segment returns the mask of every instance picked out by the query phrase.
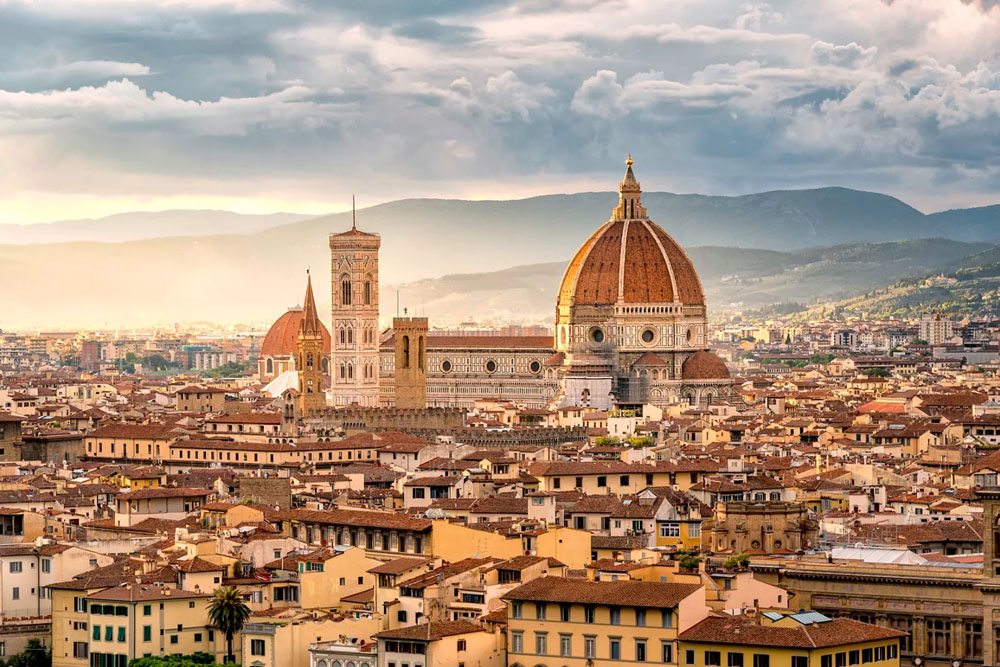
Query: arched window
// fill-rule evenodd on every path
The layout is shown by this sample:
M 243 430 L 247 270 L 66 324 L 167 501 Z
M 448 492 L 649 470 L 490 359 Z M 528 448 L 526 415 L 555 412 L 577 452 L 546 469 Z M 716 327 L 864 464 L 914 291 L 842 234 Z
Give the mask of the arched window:
M 372 301 L 372 295 L 371 291 L 372 285 L 372 277 L 370 274 L 366 276 L 363 289 L 364 289 L 364 305 L 370 305 Z
M 422 372 L 424 369 L 425 343 L 425 340 L 423 336 L 420 336 L 418 340 L 418 369 Z
M 403 336 L 403 363 L 402 368 L 410 368 L 410 341 L 409 336 Z
M 329 372 L 329 362 L 328 358 L 324 357 L 321 363 L 322 371 L 325 373 Z
M 314 358 L 313 354 L 309 353 L 306 357 L 306 368 L 311 371 L 314 367 Z
M 273 374 L 274 370 L 273 365 L 273 361 L 271 358 L 267 358 L 265 365 L 266 373 L 269 374 Z
M 340 372 L 340 377 L 342 380 L 345 379 L 345 367 L 342 363 L 339 370 Z
M 340 341 L 343 345 L 346 341 L 346 334 L 345 329 L 341 328 L 340 331 Z
M 341 278 L 341 301 L 342 305 L 351 305 L 352 302 L 351 285 L 350 277 L 345 273 Z
M 353 329 L 348 328 L 347 331 L 347 343 L 349 344 L 353 344 Z
M 353 365 L 348 363 L 347 368 L 347 375 L 348 379 L 353 379 L 354 376 L 353 371 Z

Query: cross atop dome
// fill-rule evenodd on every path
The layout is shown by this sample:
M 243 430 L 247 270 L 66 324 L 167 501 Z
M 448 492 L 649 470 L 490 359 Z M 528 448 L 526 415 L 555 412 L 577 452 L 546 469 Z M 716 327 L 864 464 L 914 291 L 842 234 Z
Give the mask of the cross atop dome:
M 630 152 L 626 161 L 627 170 L 619 186 L 619 203 L 613 213 L 612 219 L 616 220 L 639 219 L 645 219 L 647 216 L 645 208 L 641 205 L 641 186 L 635 177 L 632 169 L 633 161 Z

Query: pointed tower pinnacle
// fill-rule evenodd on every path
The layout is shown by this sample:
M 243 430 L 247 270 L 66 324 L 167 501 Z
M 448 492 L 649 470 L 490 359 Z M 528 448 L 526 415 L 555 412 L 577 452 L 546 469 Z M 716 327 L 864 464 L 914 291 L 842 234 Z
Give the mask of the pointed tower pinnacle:
M 352 230 L 356 230 L 356 215 L 355 200 L 355 196 L 356 195 L 352 194 Z
M 619 203 L 613 213 L 613 220 L 643 219 L 647 217 L 646 210 L 641 204 L 641 190 L 640 185 L 634 175 L 632 167 L 633 161 L 630 152 L 626 161 L 627 170 L 619 186 Z
M 307 268 L 307 284 L 306 291 L 303 303 L 303 310 L 300 322 L 300 335 L 320 335 L 321 328 L 312 288 L 311 283 L 311 275 Z

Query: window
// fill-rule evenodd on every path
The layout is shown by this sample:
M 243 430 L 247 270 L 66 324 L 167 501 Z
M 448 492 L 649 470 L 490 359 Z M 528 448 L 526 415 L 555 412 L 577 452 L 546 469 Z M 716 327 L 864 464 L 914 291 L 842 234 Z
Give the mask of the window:
M 148 642 L 152 641 L 151 626 L 147 625 L 143 627 L 143 641 Z
M 251 651 L 251 655 L 257 656 L 261 656 L 265 655 L 265 641 L 261 639 L 251 639 L 250 645 Z
M 669 663 L 673 662 L 673 646 L 672 642 L 666 641 L 661 641 L 661 662 Z
M 543 655 L 547 654 L 547 633 L 543 632 L 535 632 L 535 653 L 539 655 Z
M 609 608 L 610 620 L 610 625 L 620 625 L 621 618 L 621 612 L 620 608 L 614 607 Z
M 194 641 L 197 642 L 201 642 L 203 637 L 202 633 L 195 633 L 194 636 Z
M 862 650 L 862 664 L 868 664 L 874 661 L 874 653 L 872 648 L 866 648 Z
M 646 610 L 642 609 L 637 609 L 635 613 L 635 625 L 639 627 L 644 627 L 646 624 Z
M 677 522 L 670 522 L 666 523 L 661 523 L 659 533 L 661 538 L 680 537 L 680 524 Z
M 620 478 L 620 486 L 628 486 L 630 477 L 629 475 L 621 475 Z
M 753 667 L 769 667 L 769 654 L 753 654 Z
M 707 666 L 713 666 L 717 667 L 721 666 L 721 653 L 718 651 L 704 651 L 704 664 Z
M 688 528 L 688 536 L 691 538 L 697 538 L 701 537 L 701 526 L 700 522 L 690 522 L 687 524 Z M 779 600 L 780 603 L 780 597 Z
M 403 610 L 399 610 L 397 613 L 397 618 L 398 622 L 402 623 L 406 623 L 407 619 L 407 612 Z
M 888 620 L 889 627 L 906 633 L 906 636 L 900 638 L 900 647 L 902 651 L 907 652 L 912 651 L 912 647 L 913 621 L 911 617 L 907 616 L 890 616 Z
M 560 621 L 565 622 L 569 622 L 571 615 L 571 606 L 567 604 L 560 604 Z
M 177 644 L 178 642 L 178 638 L 179 636 L 175 634 L 170 636 L 170 644 Z
M 685 652 L 685 665 L 695 665 L 695 651 L 692 649 L 687 649 Z
M 967 658 L 981 658 L 983 654 L 983 643 L 982 622 L 965 622 L 964 627 L 964 656 Z M 876 648 L 876 654 L 881 650 L 884 656 L 880 658 L 876 655 L 876 660 L 885 660 L 884 654 L 885 646 Z
M 546 608 L 548 606 L 544 603 L 536 603 L 536 618 L 539 620 L 546 620 Z
M 560 651 L 559 655 L 565 657 L 569 657 L 571 654 L 571 635 L 565 634 L 560 634 Z
M 805 656 L 792 656 L 791 661 L 791 667 L 808 667 L 808 658 Z
M 606 476 L 598 476 L 597 481 L 597 486 L 600 487 L 606 487 L 607 485 L 607 480 Z
M 584 641 L 584 657 L 588 659 L 592 659 L 596 657 L 596 636 L 585 636 Z
M 884 661 L 886 658 L 886 646 L 878 646 L 874 648 L 875 656 L 875 661 Z
M 926 621 L 927 629 L 927 650 L 929 654 L 947 656 L 951 655 L 951 635 L 950 622 L 942 619 L 930 619 Z
M 612 660 L 620 660 L 621 656 L 621 642 L 620 638 L 611 638 L 609 644 L 609 658 Z
M 512 618 L 517 619 L 522 618 L 522 603 L 518 601 L 513 601 L 511 608 L 511 614 Z
M 104 639 L 106 641 L 113 641 L 114 635 L 114 626 L 105 626 Z
M 19 600 L 20 598 L 19 591 L 19 587 L 13 587 L 12 590 L 12 599 L 15 600 Z
M 511 653 L 523 653 L 523 632 L 519 631 L 516 631 L 511 633 Z
M 860 651 L 856 650 L 851 650 L 853 651 L 849 651 L 848 658 L 849 665 L 856 665 L 860 663 Z
M 117 641 L 122 642 L 126 641 L 126 627 L 118 627 L 117 632 Z
M 838 652 L 835 657 L 835 663 L 836 667 L 847 667 L 847 656 L 846 652 Z
M 88 650 L 88 646 L 87 642 L 73 642 L 73 658 L 88 658 L 89 653 Z
M 646 649 L 647 647 L 645 639 L 635 639 L 635 662 L 645 662 L 647 658 Z
M 101 636 L 101 626 L 97 625 L 93 625 L 93 631 L 92 638 L 96 641 L 100 640 Z
M 9 569 L 10 573 L 18 573 L 22 572 L 22 565 L 21 561 L 11 561 L 9 565 Z
M 147 604 L 148 605 L 144 605 L 143 610 L 143 615 L 146 616 L 151 616 L 152 606 Z
M 584 607 L 584 619 L 585 623 L 590 624 L 595 624 L 595 608 L 589 605 Z
M 821 655 L 821 667 L 832 667 L 832 661 L 833 657 L 832 654 Z
M 887 648 L 887 657 L 889 660 L 893 660 L 897 658 L 898 648 L 896 644 L 889 644 Z
M 51 560 L 46 558 L 41 560 L 41 571 L 44 573 L 49 573 L 51 570 Z
M 422 487 L 412 487 L 412 499 L 425 499 L 425 489 Z
M 663 610 L 661 616 L 661 622 L 663 628 L 672 628 L 672 613 L 668 610 Z

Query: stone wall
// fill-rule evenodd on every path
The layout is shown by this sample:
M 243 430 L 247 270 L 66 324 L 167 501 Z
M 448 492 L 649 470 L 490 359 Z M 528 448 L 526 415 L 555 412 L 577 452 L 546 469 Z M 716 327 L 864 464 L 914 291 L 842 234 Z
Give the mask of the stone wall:
M 238 495 L 243 500 L 251 500 L 257 503 L 281 509 L 289 509 L 291 505 L 292 494 L 291 489 L 291 480 L 287 477 L 239 477 L 238 482 Z

